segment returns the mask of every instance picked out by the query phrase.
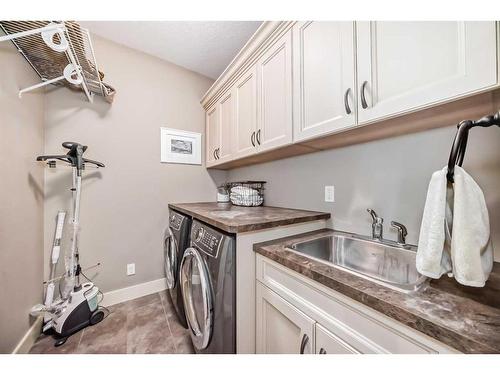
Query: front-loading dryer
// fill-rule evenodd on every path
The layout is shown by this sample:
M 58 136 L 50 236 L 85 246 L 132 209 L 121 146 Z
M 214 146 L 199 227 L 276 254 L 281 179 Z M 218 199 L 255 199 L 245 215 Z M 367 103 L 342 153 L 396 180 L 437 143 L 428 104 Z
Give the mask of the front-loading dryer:
M 174 307 L 180 323 L 186 328 L 188 328 L 185 313 L 182 294 L 180 284 L 180 264 L 185 251 L 188 247 L 190 242 L 190 232 L 192 219 L 188 216 L 182 214 L 170 209 L 169 219 L 169 223 L 164 240 L 164 267 L 167 286 L 172 304 Z
M 181 286 L 188 325 L 194 348 L 197 353 L 236 353 L 236 310 L 235 249 L 236 245 L 234 236 L 224 233 L 194 219 L 191 230 L 191 245 L 185 252 L 181 264 Z

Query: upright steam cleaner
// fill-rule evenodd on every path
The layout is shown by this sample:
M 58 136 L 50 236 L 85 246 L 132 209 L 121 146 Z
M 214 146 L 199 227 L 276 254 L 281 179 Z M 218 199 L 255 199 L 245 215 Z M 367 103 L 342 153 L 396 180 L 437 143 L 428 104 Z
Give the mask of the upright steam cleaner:
M 80 275 L 82 271 L 79 261 L 78 236 L 79 230 L 79 220 L 82 173 L 88 163 L 96 167 L 104 167 L 103 163 L 82 157 L 88 147 L 74 142 L 65 142 L 61 145 L 69 151 L 64 155 L 50 155 L 38 156 L 37 161 L 47 162 L 50 167 L 55 168 L 57 160 L 69 164 L 72 168 L 72 218 L 71 222 L 72 228 L 72 234 L 70 251 L 65 258 L 66 271 L 62 277 L 54 277 L 60 251 L 64 222 L 66 213 L 61 211 L 58 213 L 55 237 L 52 250 L 50 280 L 48 281 L 44 304 L 39 304 L 33 307 L 31 312 L 33 315 L 44 314 L 43 332 L 48 332 L 52 329 L 56 339 L 55 346 L 63 345 L 69 336 L 87 326 L 96 324 L 103 320 L 104 312 L 98 305 L 98 295 L 103 293 L 91 282 L 80 283 Z M 59 297 L 54 300 L 55 288 L 55 281 L 59 281 Z M 60 289 L 63 283 L 65 288 Z

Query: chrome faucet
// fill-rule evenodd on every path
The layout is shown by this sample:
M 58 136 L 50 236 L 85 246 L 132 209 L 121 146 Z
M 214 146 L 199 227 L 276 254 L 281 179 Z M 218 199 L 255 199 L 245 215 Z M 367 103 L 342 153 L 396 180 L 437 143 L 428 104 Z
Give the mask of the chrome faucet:
M 367 212 L 371 214 L 373 222 L 372 223 L 372 238 L 376 240 L 382 241 L 383 237 L 383 218 L 379 217 L 374 210 L 370 209 L 367 209 Z
M 406 243 L 406 235 L 408 234 L 407 229 L 403 224 L 393 221 L 391 221 L 391 226 L 397 230 L 398 230 L 398 238 L 397 242 L 402 245 Z

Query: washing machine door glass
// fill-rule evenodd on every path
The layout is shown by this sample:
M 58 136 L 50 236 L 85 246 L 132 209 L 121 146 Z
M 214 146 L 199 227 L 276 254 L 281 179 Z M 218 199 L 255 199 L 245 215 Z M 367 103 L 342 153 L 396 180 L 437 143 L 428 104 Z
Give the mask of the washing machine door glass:
M 209 273 L 204 259 L 196 249 L 191 247 L 186 250 L 183 257 L 181 265 L 181 287 L 186 315 L 193 343 L 196 349 L 201 350 L 207 347 L 211 339 L 213 328 L 213 301 Z
M 165 237 L 164 246 L 164 266 L 166 278 L 167 286 L 168 289 L 173 289 L 175 285 L 177 276 L 177 242 L 169 226 L 167 236 Z

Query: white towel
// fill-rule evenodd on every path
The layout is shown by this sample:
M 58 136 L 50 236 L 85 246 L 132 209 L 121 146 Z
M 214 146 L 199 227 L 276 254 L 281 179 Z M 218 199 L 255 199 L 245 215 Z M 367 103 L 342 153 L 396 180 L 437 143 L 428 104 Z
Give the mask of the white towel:
M 490 238 L 490 231 L 488 213 L 483 194 L 476 182 L 460 166 L 455 166 L 454 179 L 454 184 L 448 183 L 446 177 L 447 167 L 432 174 L 427 195 L 422 222 L 416 261 L 417 270 L 423 275 L 433 278 L 438 278 L 451 271 L 456 280 L 463 285 L 483 287 L 493 266 L 493 250 Z
M 455 165 L 454 176 L 454 193 L 453 224 L 451 250 L 453 273 L 456 280 L 463 285 L 481 287 L 485 285 L 493 266 L 493 248 L 490 236 L 489 216 L 483 193 L 479 186 L 463 168 Z
M 416 259 L 416 266 L 419 273 L 428 277 L 439 279 L 443 274 L 452 271 L 450 252 L 450 235 L 451 221 L 452 220 L 450 203 L 453 202 L 447 198 L 447 178 L 446 180 L 447 167 L 433 173 L 431 178 L 428 189 L 421 226 Z

